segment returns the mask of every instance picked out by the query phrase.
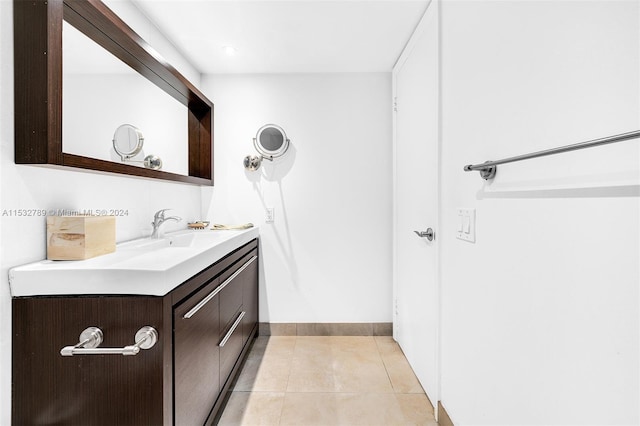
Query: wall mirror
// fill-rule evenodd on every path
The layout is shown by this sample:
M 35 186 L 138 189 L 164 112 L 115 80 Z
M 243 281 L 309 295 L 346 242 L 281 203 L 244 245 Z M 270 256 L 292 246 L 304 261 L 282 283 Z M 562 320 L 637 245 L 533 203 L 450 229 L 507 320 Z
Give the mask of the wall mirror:
M 103 160 L 129 164 L 140 167 L 146 166 L 143 160 L 147 152 L 165 160 L 162 170 L 188 176 L 188 142 L 187 107 L 182 104 L 68 23 L 64 20 L 63 28 L 62 137 L 62 152 Z M 127 155 L 120 154 L 134 149 L 138 142 L 140 138 L 140 149 Z M 142 153 L 142 141 L 146 150 Z M 143 128 L 145 139 L 141 136 Z M 119 147 L 115 141 L 121 142 Z
M 213 185 L 212 103 L 180 73 L 168 64 L 143 40 L 101 1 L 52 0 L 45 2 L 14 1 L 15 131 L 15 162 L 19 164 L 33 164 L 71 167 L 205 185 Z M 128 117 L 135 117 L 136 125 L 145 135 L 146 156 L 139 162 L 126 162 L 113 150 L 111 142 L 114 132 L 120 124 L 133 122 Z M 106 73 L 111 66 L 103 65 L 98 69 L 89 70 L 82 54 L 74 60 L 72 48 L 63 47 L 63 35 L 80 33 L 79 43 L 109 53 L 104 55 L 119 64 L 120 71 Z M 158 109 L 151 108 L 161 97 L 166 104 Z M 159 171 L 160 157 L 169 160 Z M 127 110 L 127 117 L 117 114 L 118 110 Z M 125 90 L 116 93 L 112 90 L 115 86 Z M 107 101 L 107 92 L 113 96 Z M 152 93 L 149 99 L 143 93 Z M 133 85 L 133 79 L 140 80 Z

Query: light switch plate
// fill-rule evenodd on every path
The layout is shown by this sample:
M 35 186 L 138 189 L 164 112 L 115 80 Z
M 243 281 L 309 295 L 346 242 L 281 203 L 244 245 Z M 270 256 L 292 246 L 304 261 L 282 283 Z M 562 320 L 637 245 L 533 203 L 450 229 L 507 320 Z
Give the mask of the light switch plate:
M 475 209 L 463 208 L 458 208 L 457 211 L 457 225 L 456 238 L 466 241 L 470 242 L 475 243 L 476 218 Z

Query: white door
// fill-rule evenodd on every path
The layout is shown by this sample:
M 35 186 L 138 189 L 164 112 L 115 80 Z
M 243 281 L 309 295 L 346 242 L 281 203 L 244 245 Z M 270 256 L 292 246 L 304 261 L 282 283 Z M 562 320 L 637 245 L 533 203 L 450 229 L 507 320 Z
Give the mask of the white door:
M 432 403 L 436 404 L 439 398 L 438 346 L 439 300 L 437 263 L 439 194 L 438 187 L 439 140 L 438 5 L 437 0 L 432 0 L 420 24 L 395 67 L 393 72 L 395 109 L 394 132 L 395 139 L 394 150 L 394 292 L 395 300 L 394 335 Z M 432 242 L 425 233 L 430 227 L 436 235 Z

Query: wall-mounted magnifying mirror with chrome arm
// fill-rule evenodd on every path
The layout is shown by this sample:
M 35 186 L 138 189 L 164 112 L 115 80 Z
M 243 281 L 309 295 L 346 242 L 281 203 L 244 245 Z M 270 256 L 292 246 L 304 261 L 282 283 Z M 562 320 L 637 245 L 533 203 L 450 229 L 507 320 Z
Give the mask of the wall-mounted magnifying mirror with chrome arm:
M 284 155 L 288 149 L 290 141 L 287 137 L 285 131 L 279 126 L 272 124 L 268 124 L 261 127 L 258 131 L 255 138 L 253 138 L 253 143 L 256 150 L 260 155 L 247 155 L 244 159 L 244 167 L 248 170 L 254 171 L 259 168 L 263 159 L 271 161 Z
M 146 169 L 160 170 L 162 167 L 162 160 L 158 157 L 154 155 L 147 155 L 143 161 L 131 160 L 141 152 L 144 144 L 144 138 L 142 132 L 135 126 L 128 124 L 123 124 L 116 129 L 113 139 L 113 147 L 115 151 L 120 157 L 122 162 L 127 162 L 142 163 Z
M 134 126 L 129 124 L 122 124 L 116 130 L 113 139 L 113 148 L 120 157 L 123 162 L 134 157 L 142 150 L 144 143 L 144 138 L 142 132 Z

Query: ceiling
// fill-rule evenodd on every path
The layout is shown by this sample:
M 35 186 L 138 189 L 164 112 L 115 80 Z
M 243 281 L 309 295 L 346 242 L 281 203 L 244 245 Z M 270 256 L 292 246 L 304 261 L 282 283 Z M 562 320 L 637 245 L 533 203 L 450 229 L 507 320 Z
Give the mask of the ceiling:
M 300 73 L 355 72 L 390 72 L 427 6 L 430 0 L 169 0 L 134 0 L 135 4 L 186 57 L 202 73 Z M 235 48 L 235 54 L 229 55 L 224 51 L 227 46 Z

